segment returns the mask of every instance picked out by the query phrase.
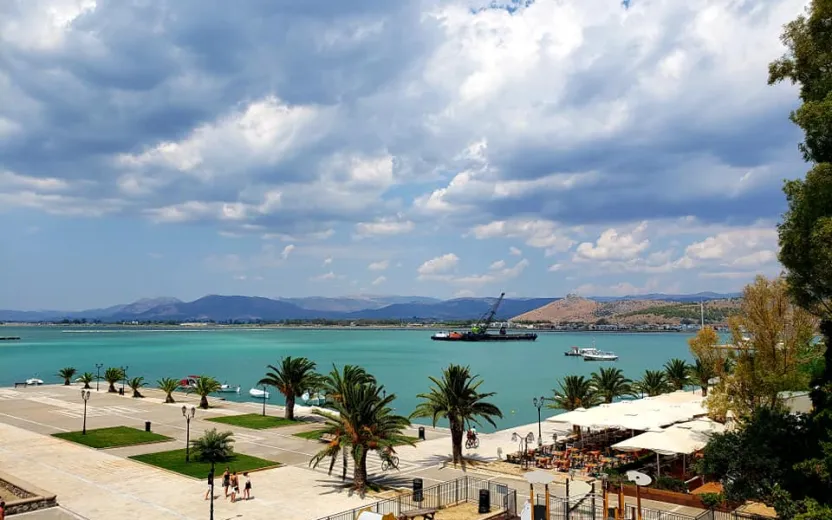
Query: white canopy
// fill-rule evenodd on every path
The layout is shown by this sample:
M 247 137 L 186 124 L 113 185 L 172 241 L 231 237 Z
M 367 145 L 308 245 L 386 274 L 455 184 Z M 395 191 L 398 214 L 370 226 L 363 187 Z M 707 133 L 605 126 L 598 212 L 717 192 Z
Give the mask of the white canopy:
M 712 434 L 724 431 L 724 426 L 709 420 L 697 420 L 674 425 L 659 432 L 650 431 L 613 445 L 612 448 L 621 451 L 630 451 L 649 450 L 661 455 L 682 454 L 690 454 L 702 449 L 707 443 Z

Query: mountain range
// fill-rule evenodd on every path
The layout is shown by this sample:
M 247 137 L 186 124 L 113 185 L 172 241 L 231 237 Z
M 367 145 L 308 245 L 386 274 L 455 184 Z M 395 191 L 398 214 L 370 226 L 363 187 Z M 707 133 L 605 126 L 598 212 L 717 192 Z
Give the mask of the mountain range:
M 309 320 L 313 319 L 354 320 L 366 319 L 375 320 L 473 320 L 486 313 L 497 298 L 459 298 L 447 300 L 416 296 L 392 296 L 360 295 L 335 298 L 319 297 L 293 298 L 273 298 L 242 296 L 209 295 L 190 302 L 170 297 L 140 299 L 134 302 L 104 308 L 79 311 L 30 311 L 0 310 L 0 322 L 32 322 L 70 320 L 100 320 L 104 322 L 139 321 L 235 320 L 248 321 Z M 737 297 L 737 294 L 699 293 L 691 295 L 676 295 L 654 294 L 633 296 L 588 298 L 600 302 L 631 300 L 651 300 L 687 303 Z M 497 319 L 509 319 L 548 305 L 561 298 L 504 298 L 497 314 Z

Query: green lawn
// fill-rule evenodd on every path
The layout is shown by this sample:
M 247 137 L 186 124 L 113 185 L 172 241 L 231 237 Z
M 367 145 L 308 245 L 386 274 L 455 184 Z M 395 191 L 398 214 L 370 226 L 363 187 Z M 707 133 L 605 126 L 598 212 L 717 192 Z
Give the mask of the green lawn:
M 253 413 L 240 415 L 214 417 L 205 420 L 214 422 L 236 426 L 253 429 L 265 429 L 300 424 L 302 421 L 294 420 L 290 420 L 280 417 L 270 416 Z
M 210 463 L 196 461 L 192 451 L 190 462 L 185 462 L 185 449 L 174 450 L 133 456 L 129 458 L 188 476 L 198 478 L 206 478 L 210 470 Z M 225 467 L 229 468 L 231 472 L 242 472 L 279 466 L 279 463 L 242 454 L 237 453 L 230 460 L 216 464 L 215 475 L 221 475 Z
M 88 446 L 94 448 L 110 448 L 160 442 L 172 440 L 170 437 L 125 426 L 118 426 L 116 427 L 87 430 L 85 435 L 80 432 L 55 433 L 53 436 L 66 440 Z
M 295 433 L 292 435 L 309 440 L 319 440 L 321 436 L 325 430 L 321 429 L 314 430 Z M 415 443 L 420 440 L 416 437 L 405 437 Z M 401 443 L 397 445 L 406 445 L 406 443 Z

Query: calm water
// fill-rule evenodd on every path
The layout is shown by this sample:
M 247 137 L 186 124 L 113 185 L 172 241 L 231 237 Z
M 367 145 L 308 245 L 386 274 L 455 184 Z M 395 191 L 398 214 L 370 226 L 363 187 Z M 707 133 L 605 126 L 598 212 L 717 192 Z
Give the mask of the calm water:
M 128 377 L 143 376 L 151 384 L 161 377 L 181 378 L 191 374 L 205 374 L 242 387 L 240 397 L 226 394 L 230 399 L 249 400 L 248 391 L 264 374 L 266 363 L 276 364 L 281 356 L 305 356 L 317 362 L 321 371 L 328 372 L 332 365 L 354 364 L 362 366 L 375 375 L 388 391 L 397 394 L 396 408 L 406 416 L 417 404 L 416 393 L 428 391 L 428 375 L 437 375 L 450 362 L 470 365 L 485 381 L 480 390 L 498 392 L 493 401 L 503 409 L 505 418 L 497 424 L 502 428 L 535 422 L 538 416 L 531 399 L 539 395 L 550 396 L 559 378 L 571 374 L 587 375 L 600 366 L 617 366 L 629 377 L 637 378 L 647 369 L 659 369 L 669 359 L 675 357 L 691 360 L 687 345 L 688 335 L 676 333 L 608 334 L 586 334 L 543 333 L 536 342 L 500 343 L 452 343 L 430 341 L 430 331 L 307 330 L 242 330 L 157 332 L 145 330 L 113 331 L 97 333 L 63 333 L 61 328 L 0 327 L 0 336 L 21 336 L 23 341 L 0 341 L 0 387 L 37 375 L 46 382 L 58 382 L 56 371 L 65 365 L 95 373 L 95 363 L 103 363 L 104 367 L 128 365 Z M 597 348 L 616 352 L 621 358 L 615 363 L 593 363 L 562 355 L 571 345 L 590 347 L 594 336 Z M 556 413 L 544 408 L 544 416 Z M 283 402 L 272 395 L 271 403 Z

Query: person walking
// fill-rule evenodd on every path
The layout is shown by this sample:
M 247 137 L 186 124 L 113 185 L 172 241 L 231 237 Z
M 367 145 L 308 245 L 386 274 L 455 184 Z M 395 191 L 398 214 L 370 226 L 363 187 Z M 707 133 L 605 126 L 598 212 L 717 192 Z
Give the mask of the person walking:
M 232 503 L 236 502 L 239 491 L 239 479 L 236 471 L 230 476 L 230 482 L 232 490 L 231 493 L 231 501 Z
M 245 500 L 247 500 L 251 499 L 250 493 L 251 491 L 251 481 L 248 472 L 244 472 L 243 475 L 245 477 L 244 490 L 244 494 Z
M 224 489 L 224 495 L 227 500 L 229 495 L 230 477 L 229 469 L 230 468 L 226 467 L 222 477 L 222 485 Z
M 0 500 L 0 520 L 5 520 L 6 515 L 6 511 L 5 508 L 6 504 L 4 500 Z
M 213 488 L 213 484 L 214 476 L 212 471 L 208 476 L 207 483 L 208 487 L 205 494 L 204 500 L 208 500 Z

